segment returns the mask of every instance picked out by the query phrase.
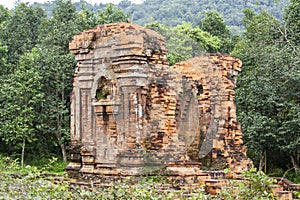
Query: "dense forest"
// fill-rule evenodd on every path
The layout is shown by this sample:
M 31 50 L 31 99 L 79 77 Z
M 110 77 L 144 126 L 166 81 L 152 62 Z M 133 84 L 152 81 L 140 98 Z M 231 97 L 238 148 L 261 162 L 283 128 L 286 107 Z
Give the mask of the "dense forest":
M 260 169 L 273 175 L 282 175 L 285 171 L 293 172 L 293 180 L 299 180 L 300 134 L 300 44 L 300 3 L 296 0 L 275 2 L 271 1 L 216 1 L 203 5 L 202 1 L 148 0 L 138 6 L 125 0 L 117 5 L 103 4 L 93 7 L 85 2 L 73 3 L 69 0 L 57 0 L 51 3 L 31 5 L 20 3 L 11 11 L 0 5 L 0 120 L 0 154 L 16 158 L 20 157 L 21 163 L 41 162 L 53 156 L 60 157 L 65 162 L 67 158 L 66 146 L 69 140 L 69 109 L 73 75 L 76 63 L 73 55 L 68 52 L 68 43 L 75 34 L 99 24 L 121 21 L 143 24 L 149 28 L 157 31 L 165 37 L 169 53 L 168 58 L 171 64 L 187 59 L 204 52 L 217 52 L 230 54 L 243 60 L 243 69 L 237 79 L 236 99 L 239 120 L 242 125 L 245 140 L 249 155 Z M 241 27 L 245 31 L 240 35 L 234 35 L 231 31 L 233 26 Z
M 174 26 L 179 25 L 183 22 L 188 22 L 196 26 L 205 16 L 205 11 L 216 11 L 222 15 L 225 23 L 229 29 L 234 34 L 240 34 L 244 29 L 241 21 L 244 15 L 243 9 L 248 8 L 254 11 L 257 13 L 261 11 L 267 11 L 278 19 L 282 19 L 283 11 L 284 7 L 289 4 L 289 0 L 249 0 L 245 1 L 239 0 L 214 0 L 210 1 L 200 0 L 146 0 L 141 4 L 135 4 L 128 0 L 123 0 L 119 3 L 115 5 L 124 11 L 123 12 L 130 15 L 130 22 L 144 26 L 145 25 L 156 21 L 168 26 Z M 100 10 L 104 9 L 107 4 L 99 3 L 94 5 L 87 3 L 88 1 L 81 0 L 80 2 L 75 2 L 75 6 L 78 11 L 81 10 L 81 5 L 83 4 L 94 11 Z M 51 15 L 52 11 L 55 7 L 55 3 L 51 1 L 43 4 L 35 4 L 41 6 L 45 9 L 49 16 Z

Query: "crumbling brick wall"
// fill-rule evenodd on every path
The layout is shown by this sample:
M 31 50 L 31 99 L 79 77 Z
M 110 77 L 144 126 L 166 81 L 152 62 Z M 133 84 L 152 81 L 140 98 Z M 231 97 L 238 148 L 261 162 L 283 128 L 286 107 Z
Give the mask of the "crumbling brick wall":
M 125 23 L 115 23 L 98 26 L 76 35 L 70 43 L 70 51 L 76 55 L 77 67 L 74 77 L 74 83 L 71 108 L 71 131 L 70 158 L 71 162 L 67 168 L 70 173 L 122 175 L 132 175 L 145 173 L 149 170 L 180 166 L 180 169 L 189 169 L 183 173 L 193 173 L 197 174 L 202 163 L 210 160 L 209 167 L 216 169 L 230 167 L 238 172 L 247 167 L 250 163 L 245 154 L 246 150 L 242 143 L 242 136 L 241 129 L 236 120 L 234 97 L 235 77 L 241 67 L 241 61 L 229 56 L 218 54 L 212 54 L 202 55 L 170 67 L 166 58 L 165 42 L 161 36 L 155 32 L 139 26 Z
M 177 64 L 171 67 L 171 69 L 177 72 L 182 76 L 195 83 L 195 87 L 201 86 L 199 90 L 201 90 L 197 96 L 200 115 L 200 135 L 196 137 L 189 149 L 195 159 L 198 157 L 202 162 L 204 166 L 208 165 L 212 169 L 218 169 L 226 167 L 241 171 L 251 162 L 247 159 L 245 159 L 246 149 L 243 145 L 241 128 L 236 118 L 236 108 L 234 101 L 235 78 L 241 69 L 241 61 L 233 57 L 220 54 L 205 54 Z

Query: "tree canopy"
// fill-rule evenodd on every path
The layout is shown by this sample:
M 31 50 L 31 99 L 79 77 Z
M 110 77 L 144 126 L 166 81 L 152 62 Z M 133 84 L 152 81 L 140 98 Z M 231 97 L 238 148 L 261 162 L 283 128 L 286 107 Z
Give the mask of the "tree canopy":
M 257 13 L 264 10 L 270 13 L 279 19 L 282 19 L 283 8 L 289 4 L 289 0 L 275 0 L 277 1 L 263 0 L 258 1 L 254 0 L 241 1 L 243 0 L 211 0 L 213 1 L 198 0 L 146 0 L 139 4 L 135 4 L 128 0 L 123 0 L 115 5 L 130 16 L 131 16 L 130 21 L 135 24 L 144 25 L 156 22 L 159 22 L 167 26 L 173 27 L 179 25 L 183 22 L 191 23 L 194 26 L 198 25 L 200 20 L 204 19 L 207 11 L 216 11 L 224 17 L 224 21 L 228 28 L 230 30 L 235 34 L 242 34 L 243 28 L 241 21 L 243 17 L 243 9 L 248 8 L 253 10 Z M 89 1 L 82 0 L 75 3 L 76 9 L 80 10 L 83 3 L 88 8 L 92 9 L 93 11 L 102 10 L 107 6 L 107 4 L 101 3 L 90 4 Z M 36 4 L 43 6 L 49 15 L 51 15 L 51 11 L 55 6 L 52 1 L 41 4 Z
M 243 69 L 237 79 L 236 99 L 239 120 L 242 125 L 245 141 L 249 149 L 249 154 L 261 168 L 269 166 L 285 169 L 294 168 L 299 173 L 300 131 L 300 44 L 300 3 L 296 0 L 291 0 L 289 5 L 287 0 L 271 1 L 228 1 L 216 0 L 212 1 L 170 0 L 147 0 L 138 5 L 134 4 L 127 0 L 123 0 L 116 6 L 112 4 L 102 4 L 92 5 L 82 0 L 73 4 L 71 0 L 56 0 L 56 1 L 32 5 L 20 3 L 11 11 L 0 5 L 0 123 L 0 153 L 20 156 L 26 160 L 25 150 L 33 157 L 57 155 L 66 160 L 66 146 L 69 140 L 69 112 L 73 73 L 75 69 L 75 60 L 73 55 L 69 53 L 68 44 L 74 35 L 82 31 L 100 24 L 121 21 L 141 24 L 162 34 L 167 42 L 168 58 L 171 65 L 204 52 L 219 52 L 233 55 L 243 60 Z M 274 155 L 280 155 L 286 158 L 284 165 L 277 161 Z M 280 8 L 284 8 L 283 15 Z M 240 33 L 239 37 L 233 34 Z
M 299 131 L 300 119 L 299 83 L 300 79 L 299 72 L 299 43 L 296 43 L 297 39 L 297 29 L 294 29 L 299 22 L 290 9 L 296 6 L 292 4 L 286 8 L 285 19 L 282 23 L 269 13 L 263 12 L 256 14 L 251 10 L 247 9 L 243 21 L 245 25 L 246 31 L 240 42 L 236 46 L 233 54 L 243 60 L 243 70 L 238 79 L 238 87 L 236 91 L 236 101 L 238 109 L 238 115 L 242 125 L 245 139 L 250 150 L 256 153 L 260 149 L 260 168 L 267 164 L 266 159 L 267 155 L 271 156 L 274 152 L 280 152 L 288 156 L 296 171 L 299 170 L 299 166 L 300 135 Z

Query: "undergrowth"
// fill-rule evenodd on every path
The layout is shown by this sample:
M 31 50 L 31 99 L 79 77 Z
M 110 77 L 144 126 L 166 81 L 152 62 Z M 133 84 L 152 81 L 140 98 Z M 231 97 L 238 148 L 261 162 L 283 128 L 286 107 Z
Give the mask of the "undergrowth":
M 161 176 L 146 176 L 137 183 L 133 184 L 129 181 L 115 182 L 111 187 L 99 187 L 83 188 L 69 185 L 68 183 L 53 183 L 50 177 L 44 177 L 57 161 L 57 159 L 51 159 L 48 164 L 41 168 L 33 167 L 28 165 L 21 169 L 18 160 L 14 160 L 4 156 L 0 160 L 0 199 L 87 199 L 102 199 L 106 200 L 117 199 L 140 199 L 151 200 L 162 199 L 166 200 L 187 199 L 195 199 L 204 200 L 208 199 L 217 200 L 224 199 L 229 200 L 237 199 L 242 200 L 255 199 L 259 200 L 270 199 L 276 199 L 269 188 L 275 181 L 263 173 L 253 169 L 242 174 L 243 180 L 232 180 L 216 195 L 210 195 L 205 191 L 205 187 L 200 185 L 196 188 L 181 187 L 181 189 L 173 187 L 172 182 Z

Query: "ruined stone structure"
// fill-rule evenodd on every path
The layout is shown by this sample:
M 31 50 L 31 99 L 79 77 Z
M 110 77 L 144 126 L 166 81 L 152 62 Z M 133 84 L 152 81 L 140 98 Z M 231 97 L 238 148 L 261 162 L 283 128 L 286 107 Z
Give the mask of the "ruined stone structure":
M 69 45 L 70 51 L 76 55 L 77 67 L 74 77 L 74 84 L 71 108 L 71 126 L 70 163 L 67 169 L 70 174 L 75 173 L 106 175 L 137 175 L 163 169 L 172 174 L 179 175 L 201 175 L 201 170 L 208 167 L 215 169 L 231 168 L 236 172 L 240 172 L 251 165 L 245 154 L 246 150 L 243 145 L 241 129 L 236 120 L 236 111 L 234 103 L 234 97 L 235 77 L 241 69 L 241 61 L 230 56 L 218 54 L 210 54 L 202 55 L 170 67 L 166 58 L 165 42 L 162 36 L 153 31 L 140 26 L 124 23 L 114 23 L 98 26 L 76 35 Z

